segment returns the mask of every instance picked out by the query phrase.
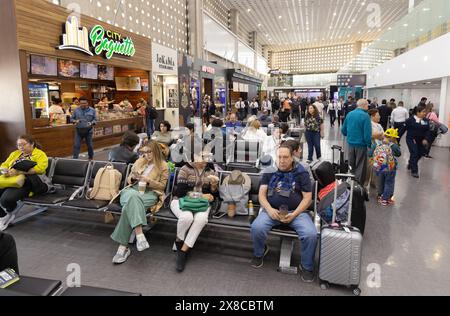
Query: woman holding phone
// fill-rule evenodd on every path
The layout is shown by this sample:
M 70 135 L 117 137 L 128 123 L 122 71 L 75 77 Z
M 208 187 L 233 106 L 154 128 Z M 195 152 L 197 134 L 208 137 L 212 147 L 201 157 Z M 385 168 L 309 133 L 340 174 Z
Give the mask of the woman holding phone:
M 157 213 L 163 204 L 164 192 L 166 188 L 169 175 L 169 171 L 167 163 L 163 159 L 163 155 L 159 145 L 155 142 L 151 142 L 146 146 L 141 148 L 140 152 L 142 156 L 134 165 L 128 180 L 129 187 L 123 190 L 120 195 L 120 203 L 123 208 L 120 220 L 111 238 L 120 245 L 116 255 L 113 257 L 113 263 L 117 264 L 121 264 L 125 262 L 131 254 L 128 244 L 133 231 L 135 231 L 137 240 L 137 250 L 141 252 L 149 248 L 149 244 L 143 232 L 143 226 L 147 226 L 147 211 L 149 210 L 153 213 Z

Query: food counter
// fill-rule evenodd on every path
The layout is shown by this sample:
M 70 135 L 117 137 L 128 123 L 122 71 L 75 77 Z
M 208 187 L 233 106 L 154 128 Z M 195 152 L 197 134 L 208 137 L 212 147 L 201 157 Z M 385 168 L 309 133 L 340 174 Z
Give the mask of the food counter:
M 66 124 L 55 126 L 36 127 L 40 122 L 36 121 L 37 124 L 33 127 L 32 134 L 41 145 L 48 156 L 57 157 L 67 157 L 72 156 L 75 133 L 75 126 L 71 124 Z M 135 117 L 125 118 L 113 120 L 101 121 L 94 127 L 94 148 L 97 149 L 108 147 L 117 146 L 121 141 L 122 136 L 126 131 L 131 130 L 139 133 L 143 127 L 143 116 L 137 116 Z M 80 152 L 86 152 L 87 148 L 84 143 Z

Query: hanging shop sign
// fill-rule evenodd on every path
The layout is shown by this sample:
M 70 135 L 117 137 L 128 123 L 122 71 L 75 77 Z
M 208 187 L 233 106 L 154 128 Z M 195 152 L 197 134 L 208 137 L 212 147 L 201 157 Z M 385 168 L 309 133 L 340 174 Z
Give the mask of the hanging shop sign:
M 135 56 L 136 50 L 134 44 L 131 38 L 124 38 L 120 33 L 105 29 L 103 26 L 99 25 L 94 26 L 89 33 L 86 27 L 80 27 L 79 19 L 75 16 L 72 16 L 65 24 L 65 33 L 62 37 L 62 45 L 57 48 L 61 50 L 76 50 L 91 56 L 104 54 L 107 59 L 111 59 L 116 54 L 131 57 Z M 92 46 L 93 52 L 90 50 Z
M 203 72 L 207 73 L 212 74 L 214 75 L 216 72 L 216 71 L 213 67 L 203 66 L 202 67 L 202 72 Z
M 172 75 L 178 75 L 178 67 L 177 63 L 178 59 L 178 55 L 177 51 L 161 45 L 153 43 L 152 46 L 152 53 L 153 63 L 152 68 L 154 73 L 158 73 Z

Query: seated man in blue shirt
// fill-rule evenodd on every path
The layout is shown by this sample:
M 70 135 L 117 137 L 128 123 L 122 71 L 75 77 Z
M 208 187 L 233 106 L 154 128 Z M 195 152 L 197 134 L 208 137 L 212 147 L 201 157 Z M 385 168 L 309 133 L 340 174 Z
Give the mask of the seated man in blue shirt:
M 301 259 L 302 281 L 309 283 L 314 281 L 314 267 L 315 253 L 318 240 L 316 228 L 307 210 L 312 201 L 312 186 L 309 174 L 304 167 L 295 162 L 292 149 L 288 145 L 282 144 L 278 151 L 278 170 L 273 173 L 265 173 L 262 178 L 259 195 L 259 200 L 262 210 L 259 215 L 252 224 L 251 230 L 252 238 L 254 245 L 254 257 L 252 261 L 252 267 L 260 269 L 263 265 L 263 260 L 268 251 L 268 247 L 265 245 L 269 231 L 274 227 L 282 224 L 287 225 L 296 231 L 299 237 L 302 246 L 301 251 L 302 255 Z M 285 208 L 285 213 L 281 212 Z
M 80 97 L 80 107 L 75 110 L 72 116 L 72 122 L 76 125 L 75 142 L 74 140 L 73 158 L 78 159 L 79 157 L 81 145 L 82 140 L 85 139 L 88 149 L 89 160 L 93 160 L 94 156 L 93 139 L 93 126 L 96 125 L 96 113 L 95 109 L 91 108 L 86 97 Z
M 260 121 L 263 127 L 268 127 L 272 122 L 272 118 L 268 113 L 268 111 L 264 111 L 262 115 L 259 118 Z
M 240 133 L 243 129 L 243 127 L 242 122 L 238 121 L 235 113 L 231 113 L 229 117 L 229 122 L 228 120 L 225 124 L 227 131 L 233 130 L 236 133 Z

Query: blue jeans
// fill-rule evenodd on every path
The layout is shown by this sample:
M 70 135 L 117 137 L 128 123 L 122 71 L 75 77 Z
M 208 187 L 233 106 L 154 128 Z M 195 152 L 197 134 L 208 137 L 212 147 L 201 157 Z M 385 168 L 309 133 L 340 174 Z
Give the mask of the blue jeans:
M 155 125 L 155 120 L 153 119 L 147 119 L 147 134 L 149 138 L 152 136 L 155 130 L 154 123 Z
M 311 161 L 313 160 L 314 148 L 316 152 L 317 159 L 321 159 L 321 137 L 320 132 L 315 132 L 306 130 L 305 135 L 308 145 L 308 160 Z
M 293 221 L 289 226 L 296 231 L 301 242 L 301 264 L 303 268 L 309 271 L 314 271 L 314 266 L 315 254 L 318 241 L 316 228 L 310 216 L 305 213 L 303 213 Z M 251 233 L 254 246 L 254 256 L 259 258 L 263 257 L 266 242 L 269 231 L 275 226 L 283 224 L 272 219 L 264 209 L 251 225 Z
M 93 131 L 92 131 L 87 134 L 83 135 L 80 135 L 77 131 L 75 134 L 75 141 L 73 151 L 73 158 L 78 160 L 81 148 L 81 143 L 84 139 L 86 142 L 86 144 L 88 148 L 88 153 L 89 159 L 93 159 L 94 158 L 93 137 Z
M 378 191 L 378 195 L 382 197 L 384 201 L 386 201 L 390 199 L 394 196 L 395 184 L 396 171 L 392 171 L 388 172 L 383 172 L 378 174 L 378 181 L 379 179 L 378 186 L 379 184 Z

